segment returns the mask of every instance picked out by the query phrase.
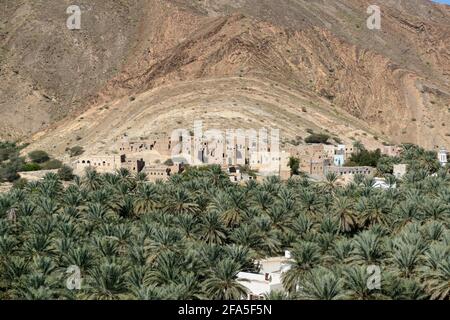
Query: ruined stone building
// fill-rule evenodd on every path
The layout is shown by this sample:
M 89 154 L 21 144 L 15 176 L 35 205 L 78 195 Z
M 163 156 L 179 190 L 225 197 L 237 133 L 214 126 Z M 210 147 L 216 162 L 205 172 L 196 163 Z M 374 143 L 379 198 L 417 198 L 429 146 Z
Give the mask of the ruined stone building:
M 375 174 L 376 170 L 375 168 L 371 167 L 350 167 L 330 166 L 326 166 L 324 169 L 324 174 L 326 175 L 329 173 L 335 173 L 339 176 L 353 176 L 356 174 L 360 174 L 368 176 L 371 176 Z
M 287 152 L 292 156 L 299 159 L 300 163 L 300 171 L 308 174 L 315 175 L 323 175 L 323 168 L 331 163 L 335 151 L 334 146 L 330 146 L 322 144 L 310 144 L 306 145 L 301 145 L 293 147 L 287 149 Z
M 382 150 L 381 148 L 381 153 L 384 155 L 391 157 L 399 157 L 401 153 L 402 149 L 401 147 L 397 146 L 383 146 Z
M 172 168 L 164 165 L 152 164 L 154 165 L 146 165 L 142 171 L 146 174 L 149 181 L 159 181 L 157 180 L 167 181 L 170 177 L 172 174 Z
M 138 173 L 142 171 L 146 164 L 143 158 L 141 158 L 134 156 L 128 156 L 124 154 L 122 155 L 121 156 L 121 168 L 124 168 L 128 170 L 133 173 Z
M 156 151 L 163 156 L 170 157 L 172 150 L 172 144 L 171 137 L 165 134 L 150 134 L 148 137 L 139 139 L 132 140 L 127 137 L 123 137 L 119 143 L 119 152 L 122 154 L 128 154 L 139 153 L 147 151 Z
M 114 172 L 121 167 L 120 157 L 116 155 L 93 156 L 91 155 L 82 155 L 78 160 L 73 163 L 74 171 L 77 174 L 82 174 L 86 168 L 91 168 L 101 173 Z

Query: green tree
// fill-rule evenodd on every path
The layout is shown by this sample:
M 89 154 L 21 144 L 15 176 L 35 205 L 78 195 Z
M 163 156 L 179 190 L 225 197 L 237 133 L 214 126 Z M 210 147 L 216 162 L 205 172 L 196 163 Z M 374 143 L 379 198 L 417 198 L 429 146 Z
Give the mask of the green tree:
M 61 180 L 66 181 L 72 181 L 74 177 L 73 170 L 72 168 L 66 165 L 63 165 L 58 171 L 58 175 Z
M 213 268 L 212 273 L 204 282 L 204 289 L 209 298 L 215 300 L 238 300 L 246 296 L 247 292 L 246 288 L 238 282 L 239 265 L 235 262 L 229 259 L 224 259 L 217 264 L 217 266 Z
M 326 134 L 320 134 L 314 133 L 312 134 L 306 138 L 305 137 L 305 142 L 308 143 L 318 143 L 327 144 L 329 139 L 330 139 L 330 136 Z
M 300 161 L 299 159 L 294 157 L 290 157 L 289 160 L 288 166 L 290 167 L 291 171 L 291 175 L 299 175 L 300 173 L 299 168 L 300 170 Z
M 36 150 L 29 153 L 28 152 L 28 157 L 29 157 L 31 161 L 36 163 L 41 164 L 51 159 L 47 152 L 40 150 Z
M 76 157 L 82 155 L 84 152 L 84 148 L 80 146 L 75 146 L 69 149 L 68 150 L 70 157 Z

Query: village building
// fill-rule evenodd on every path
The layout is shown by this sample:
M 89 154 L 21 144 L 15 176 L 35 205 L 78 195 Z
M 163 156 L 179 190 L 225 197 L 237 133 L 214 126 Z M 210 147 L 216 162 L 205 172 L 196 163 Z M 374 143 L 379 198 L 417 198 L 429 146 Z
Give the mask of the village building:
M 332 159 L 335 153 L 336 149 L 337 148 L 333 145 L 327 145 L 323 144 L 323 149 L 324 153 L 327 158 Z
M 235 166 L 230 166 L 232 167 L 227 167 L 225 170 L 229 177 L 231 182 L 236 183 L 244 183 L 251 180 L 257 180 L 257 176 L 253 176 L 247 173 L 242 172 L 240 168 Z
M 325 168 L 326 167 L 331 165 L 331 161 L 329 159 L 311 160 L 313 159 L 309 160 L 303 160 L 302 163 L 301 168 L 301 172 L 303 172 L 313 176 L 320 176 L 318 177 L 324 176 L 324 172 Z
M 242 174 L 239 168 L 237 167 L 231 166 L 233 167 L 229 167 L 226 172 L 227 172 L 228 176 L 230 177 L 230 181 L 237 183 L 241 182 L 243 178 Z
M 147 138 L 143 139 L 130 140 L 127 136 L 123 136 L 119 144 L 119 153 L 124 154 L 140 153 L 142 152 L 155 150 L 159 152 L 163 156 L 170 157 L 172 150 L 172 144 L 171 137 L 163 133 L 161 134 L 150 134 Z
M 95 156 L 84 155 L 73 163 L 74 172 L 77 174 L 81 174 L 84 173 L 85 169 L 90 168 L 94 169 L 101 173 L 108 173 L 114 172 L 121 167 L 120 157 L 116 155 Z
M 407 164 L 397 164 L 393 166 L 393 174 L 395 177 L 395 178 L 399 179 L 403 178 L 404 174 L 405 176 L 407 172 Z
M 125 155 L 121 155 L 121 162 L 120 167 L 128 170 L 132 173 L 138 173 L 142 171 L 145 166 L 145 162 L 143 158 L 136 157 L 130 156 L 132 157 L 128 157 Z
M 259 261 L 257 264 L 260 270 L 259 273 L 240 272 L 237 276 L 240 284 L 247 288 L 248 293 L 247 300 L 263 300 L 267 294 L 270 294 L 271 292 L 284 291 L 284 288 L 281 279 L 282 274 L 290 269 L 290 265 L 289 262 L 291 258 L 290 252 L 287 250 L 284 257 L 275 257 Z
M 325 144 L 305 144 L 307 145 L 291 146 L 284 150 L 294 157 L 301 159 L 302 158 L 308 158 L 320 160 L 329 157 L 329 147 L 333 147 L 333 154 L 334 152 L 334 146 L 326 146 Z
M 345 150 L 340 149 L 336 150 L 333 160 L 334 166 L 340 167 L 344 165 L 346 157 L 345 154 Z
M 398 146 L 394 146 L 388 145 L 390 146 L 383 146 L 382 150 L 381 148 L 381 153 L 384 155 L 391 157 L 399 157 L 401 153 L 402 149 L 402 148 Z
M 305 173 L 315 175 L 323 175 L 323 168 L 328 165 L 334 154 L 334 146 L 330 146 L 322 144 L 310 144 L 306 145 L 293 146 L 286 149 L 287 153 L 295 158 L 299 159 L 299 170 Z
M 339 144 L 335 149 L 335 154 L 343 154 L 344 156 L 344 162 L 348 159 L 353 155 L 355 150 L 353 146 L 348 146 L 343 144 Z
M 376 170 L 376 168 L 363 166 L 351 167 L 327 166 L 329 167 L 325 167 L 324 174 L 326 175 L 329 173 L 335 173 L 339 176 L 353 176 L 357 174 L 363 174 L 361 175 L 371 176 L 375 174 Z
M 388 183 L 387 182 L 385 178 L 374 178 L 374 184 L 371 186 L 376 189 L 381 189 L 385 190 L 390 189 L 395 189 L 396 187 L 396 185 L 394 184 L 392 185 Z
M 167 181 L 171 176 L 174 168 L 163 165 L 157 164 L 152 164 L 150 165 L 146 165 L 144 168 L 142 172 L 146 174 L 149 181 L 150 181 L 154 182 L 159 180 L 163 181 Z
M 443 167 L 447 165 L 448 161 L 448 152 L 445 148 L 441 148 L 439 152 L 438 153 L 438 158 L 440 163 Z

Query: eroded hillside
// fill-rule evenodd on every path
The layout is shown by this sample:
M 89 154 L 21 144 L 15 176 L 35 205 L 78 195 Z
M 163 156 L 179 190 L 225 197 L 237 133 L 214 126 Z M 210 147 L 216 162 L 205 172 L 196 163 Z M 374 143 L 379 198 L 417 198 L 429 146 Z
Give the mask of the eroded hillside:
M 307 129 L 326 130 L 346 140 L 359 139 L 376 146 L 383 140 L 397 142 L 415 142 L 429 148 L 450 144 L 450 12 L 449 7 L 436 5 L 426 0 L 402 1 L 378 1 L 382 11 L 382 30 L 368 30 L 366 24 L 368 1 L 245 0 L 223 1 L 151 0 L 147 1 L 118 1 L 105 7 L 102 1 L 87 1 L 83 6 L 83 28 L 77 32 L 65 29 L 64 1 L 54 7 L 55 12 L 41 22 L 39 51 L 28 39 L 34 20 L 18 23 L 18 17 L 43 15 L 37 1 L 20 1 L 14 7 L 8 6 L 10 19 L 2 26 L 2 54 L 7 56 L 2 65 L 2 76 L 9 89 L 2 92 L 1 109 L 3 122 L 10 127 L 21 124 L 15 134 L 24 135 L 37 131 L 49 122 L 54 124 L 35 135 L 33 147 L 40 147 L 62 155 L 66 147 L 79 144 L 94 152 L 113 149 L 112 142 L 125 133 L 135 136 L 143 136 L 147 133 L 191 126 L 194 120 L 203 120 L 205 125 L 224 128 L 273 126 L 281 129 L 284 137 L 305 136 Z M 51 35 L 41 30 L 50 30 L 60 34 L 60 41 L 46 39 Z M 21 85 L 38 82 L 38 90 Z M 59 28 L 48 26 L 48 19 L 54 19 Z M 81 43 L 77 50 L 69 51 L 74 42 Z M 14 68 L 20 68 L 19 72 L 14 79 Z M 35 63 L 23 63 L 32 58 Z M 41 63 L 49 61 L 50 66 Z M 24 120 L 17 121 L 24 114 Z

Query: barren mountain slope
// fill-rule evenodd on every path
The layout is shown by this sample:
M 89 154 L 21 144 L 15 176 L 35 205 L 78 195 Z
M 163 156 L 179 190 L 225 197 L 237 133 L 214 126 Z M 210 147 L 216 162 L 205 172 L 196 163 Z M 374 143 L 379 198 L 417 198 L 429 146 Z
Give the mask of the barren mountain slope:
M 72 37 L 85 39 L 91 46 L 105 48 L 104 57 L 97 52 L 92 59 L 105 73 L 86 65 L 81 79 L 75 71 L 69 80 L 84 84 L 73 94 L 78 97 L 57 104 L 61 115 L 70 114 L 76 106 L 78 118 L 71 116 L 34 136 L 35 143 L 30 148 L 40 147 L 62 154 L 67 146 L 81 144 L 94 152 L 112 149 L 111 142 L 124 133 L 141 137 L 149 132 L 192 126 L 193 120 L 204 120 L 206 125 L 222 128 L 276 126 L 282 130 L 286 138 L 305 135 L 306 129 L 327 130 L 345 139 L 361 139 L 374 146 L 378 143 L 374 136 L 397 142 L 415 142 L 430 148 L 450 143 L 450 116 L 450 11 L 448 7 L 435 5 L 425 0 L 403 1 L 379 1 L 383 14 L 381 31 L 371 31 L 366 28 L 366 9 L 373 1 L 239 0 L 186 1 L 151 0 L 147 1 L 122 1 L 113 3 L 128 13 L 125 17 L 109 12 L 94 1 L 87 5 L 82 17 L 88 21 L 96 14 L 102 22 L 106 14 L 114 15 L 111 24 L 118 26 L 103 33 L 97 29 L 74 31 L 63 30 L 67 43 L 53 44 L 66 50 Z M 59 81 L 43 91 L 50 97 L 68 95 Z M 17 43 L 24 43 L 16 36 L 9 36 L 7 65 L 17 60 L 10 58 Z M 8 112 L 15 109 L 23 111 L 24 100 L 17 99 L 17 108 L 7 108 Z M 108 43 L 100 43 L 95 39 L 110 36 Z M 39 65 L 28 67 L 37 72 L 45 72 Z M 18 81 L 8 77 L 12 90 Z M 42 114 L 37 107 L 26 114 Z M 126 23 L 121 18 L 136 21 L 136 25 Z M 31 5 L 22 4 L 13 14 Z M 71 59 L 63 49 L 64 62 Z M 27 12 L 33 13 L 40 8 L 32 7 Z M 33 77 L 25 73 L 25 80 L 30 81 Z M 64 24 L 66 16 L 62 15 L 60 23 Z M 136 96 L 136 101 L 130 101 L 129 96 Z M 55 68 L 55 72 L 63 73 L 63 69 Z M 58 79 L 58 73 L 50 78 Z
M 0 126 L 5 130 L 1 130 L 0 137 L 6 138 L 26 136 L 62 118 L 88 103 L 89 97 L 97 93 L 108 80 L 120 71 L 129 51 L 134 45 L 138 37 L 137 27 L 142 18 L 137 1 L 129 1 L 131 5 L 118 1 L 88 0 L 76 1 L 82 11 L 82 32 L 70 31 L 66 26 L 66 20 L 69 16 L 66 12 L 67 7 L 73 3 L 68 0 L 0 0 Z

